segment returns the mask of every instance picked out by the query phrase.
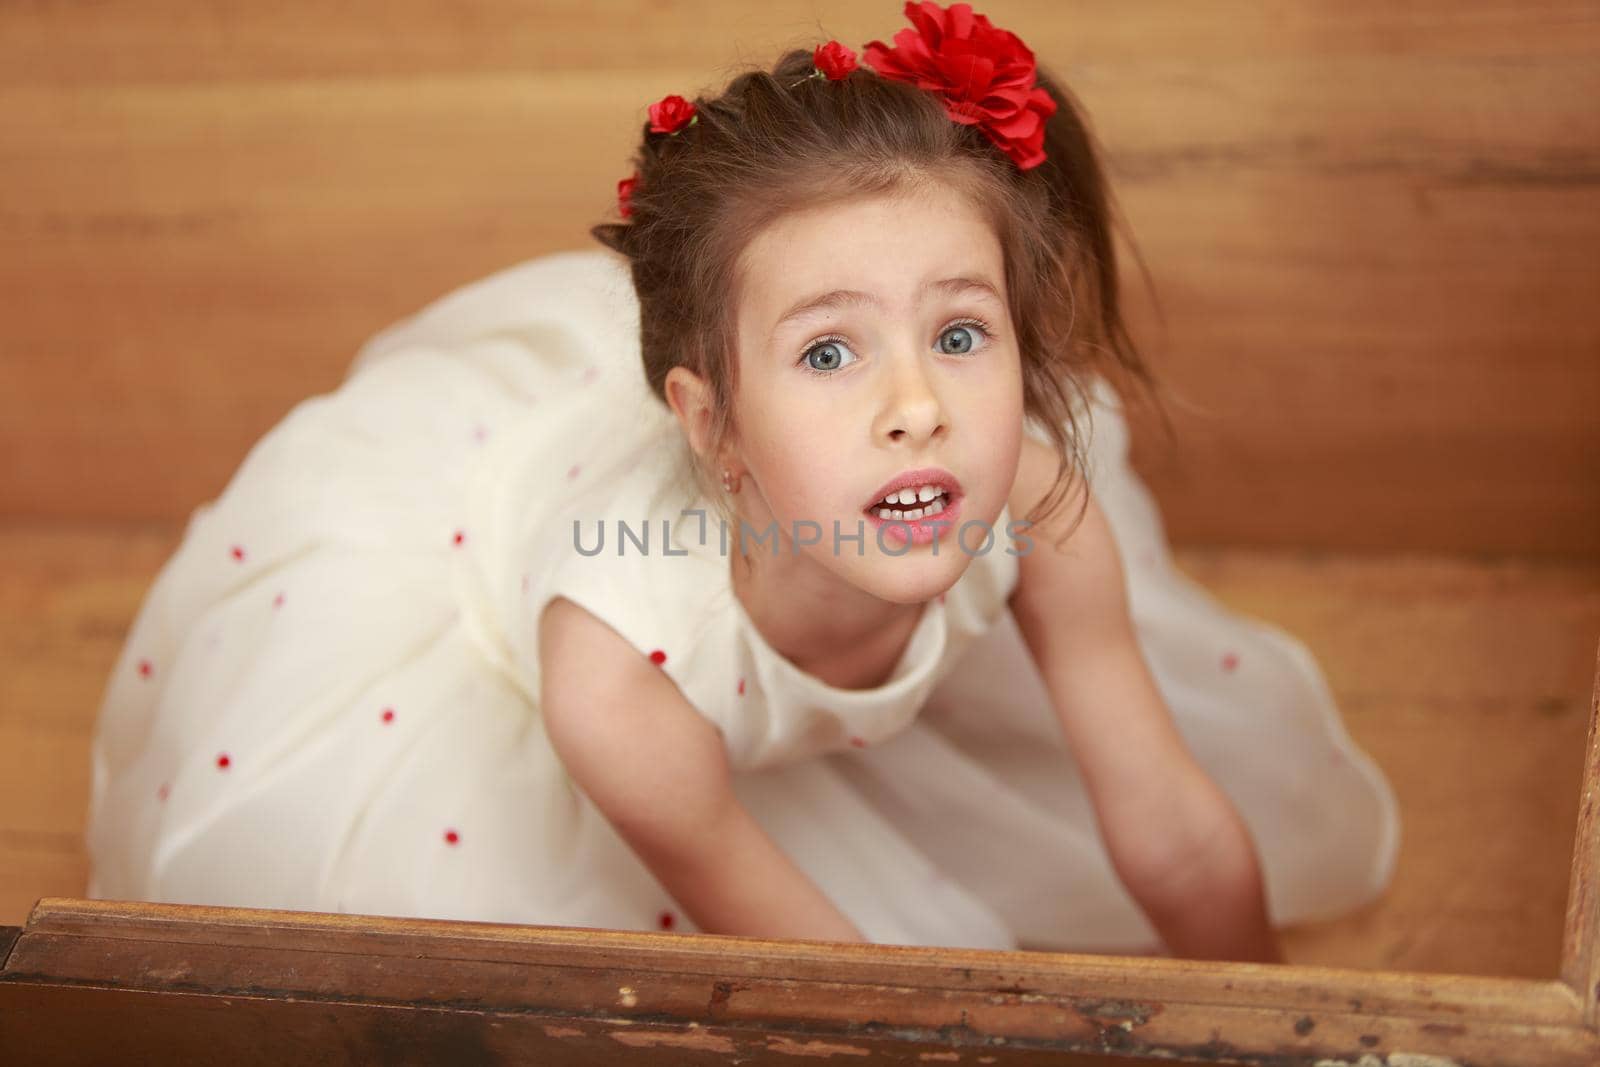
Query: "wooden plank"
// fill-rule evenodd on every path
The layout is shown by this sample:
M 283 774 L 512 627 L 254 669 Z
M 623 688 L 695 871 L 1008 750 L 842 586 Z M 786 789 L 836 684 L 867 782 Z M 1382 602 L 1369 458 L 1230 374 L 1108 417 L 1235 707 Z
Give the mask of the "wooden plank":
M 1340 700 L 1390 700 L 1409 704 L 1448 701 L 1520 715 L 1576 716 L 1581 731 L 1593 677 L 1592 648 L 1600 633 L 1600 564 L 1494 557 L 1341 554 L 1315 551 L 1273 553 L 1184 547 L 1175 555 L 1180 570 L 1234 611 L 1272 623 L 1299 637 L 1310 647 Z
M 684 65 L 710 71 L 744 55 L 763 58 L 782 43 L 812 44 L 832 35 L 856 48 L 871 38 L 888 40 L 904 23 L 893 4 L 873 8 L 842 0 L 752 6 L 736 0 L 547 0 L 536 8 L 511 0 L 462 0 L 445 8 L 422 0 L 387 0 L 380 19 L 369 5 L 314 6 L 303 3 L 242 6 L 192 0 L 151 0 L 147 3 L 86 5 L 57 2 L 0 6 L 0 38 L 11 53 L 0 69 L 0 85 L 253 80 L 281 78 L 477 70 L 628 70 L 657 64 L 664 53 L 681 56 Z M 1180 0 L 1152 0 L 1136 5 L 1110 5 L 1094 0 L 989 0 L 977 9 L 1022 36 L 1038 54 L 1075 64 L 1098 60 L 1119 64 L 1205 55 L 1226 62 L 1295 50 L 1308 58 L 1357 52 L 1420 51 L 1453 56 L 1500 55 L 1510 38 L 1531 58 L 1586 55 L 1597 14 L 1587 0 L 1531 0 L 1513 5 L 1476 4 L 1467 16 L 1452 10 L 1460 5 L 1288 0 L 1219 0 L 1201 9 Z
M 1167 3 L 1106 11 L 1063 4 L 994 7 L 1058 64 L 1089 108 L 1135 237 L 1158 284 L 1164 328 L 1130 264 L 1124 272 L 1137 337 L 1194 410 L 1177 411 L 1183 451 L 1169 457 L 1151 437 L 1134 448 L 1178 543 L 1600 555 L 1600 425 L 1587 415 L 1600 395 L 1600 324 L 1588 310 L 1600 278 L 1599 145 L 1600 17 L 1592 3 L 1478 4 L 1426 8 L 1298 3 L 1197 10 Z M 17 295 L 0 337 L 15 373 L 0 394 L 0 513 L 179 519 L 221 490 L 250 445 L 300 399 L 335 387 L 356 346 L 373 332 L 459 285 L 539 252 L 590 245 L 584 229 L 605 215 L 648 99 L 718 79 L 738 59 L 768 59 L 779 41 L 835 25 L 846 38 L 888 34 L 898 22 L 837 4 L 775 10 L 629 3 L 614 9 L 642 31 L 620 44 L 586 5 L 561 4 L 533 16 L 500 4 L 386 9 L 393 22 L 318 10 L 316 35 L 299 7 L 245 10 L 167 0 L 163 22 L 142 7 L 27 5 L 1 11 L 0 96 L 0 284 Z
M 19 1021 L 0 1033 L 0 1054 L 26 1052 L 32 1062 L 65 1062 L 87 1048 L 85 1017 L 114 1023 L 120 1048 L 150 1054 L 194 1047 L 199 1034 L 210 1058 L 260 1063 L 316 1047 L 334 1063 L 373 1054 L 379 1041 L 445 1041 L 486 1061 L 513 1053 L 561 1062 L 608 1047 L 608 1061 L 648 1051 L 694 1051 L 703 1061 L 792 1062 L 792 1054 L 875 1055 L 901 1063 L 956 1052 L 979 1063 L 1041 1063 L 1041 1054 L 1312 1065 L 1319 1060 L 1401 1062 L 1400 1053 L 1455 1062 L 1539 1067 L 1590 1063 L 1600 1049 L 1595 1033 L 1578 1025 L 1578 998 L 1560 982 L 1041 953 L 1010 953 L 466 923 L 49 899 L 36 908 L 0 974 L 0 1008 Z M 373 1009 L 409 1007 L 377 1028 Z
M 1600 801 L 1600 649 L 1598 649 L 1579 817 L 1575 840 L 1562 950 L 1562 979 L 1581 998 L 1583 1024 L 1594 1030 L 1600 1023 L 1600 883 L 1600 813 L 1596 810 Z

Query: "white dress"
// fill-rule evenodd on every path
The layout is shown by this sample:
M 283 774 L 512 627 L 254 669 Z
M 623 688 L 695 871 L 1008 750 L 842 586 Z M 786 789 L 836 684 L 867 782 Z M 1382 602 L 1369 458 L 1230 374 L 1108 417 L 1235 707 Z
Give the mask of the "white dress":
M 1086 792 L 1006 601 L 1018 577 L 1017 559 L 999 545 L 977 556 L 943 600 L 930 601 L 889 681 L 873 690 L 837 690 L 770 649 L 733 595 L 715 511 L 695 492 L 678 424 L 643 383 L 636 299 L 621 259 L 596 250 L 540 257 L 464 287 L 371 339 L 336 392 L 304 401 L 254 447 L 222 495 L 194 512 L 179 548 L 156 577 L 110 678 L 93 746 L 90 897 L 624 929 L 697 929 L 565 773 L 538 716 L 537 616 L 557 593 L 584 605 L 653 659 L 726 739 L 738 796 L 771 836 L 873 942 L 1118 952 L 1160 949 L 1158 935 L 1112 872 Z M 1112 390 L 1097 384 L 1088 475 L 1119 543 L 1139 646 L 1186 742 L 1241 812 L 1258 844 L 1274 924 L 1336 917 L 1381 895 L 1392 877 L 1400 826 L 1390 784 L 1346 734 L 1323 675 L 1303 644 L 1278 629 L 1228 611 L 1172 566 L 1155 502 L 1127 462 L 1127 432 Z

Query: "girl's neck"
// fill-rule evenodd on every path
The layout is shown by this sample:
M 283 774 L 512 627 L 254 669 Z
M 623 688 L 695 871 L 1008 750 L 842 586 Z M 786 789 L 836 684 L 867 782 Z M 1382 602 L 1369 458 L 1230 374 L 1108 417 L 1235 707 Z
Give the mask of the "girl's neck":
M 926 604 L 899 604 L 879 599 L 859 590 L 840 591 L 838 579 L 781 546 L 775 554 L 758 550 L 742 557 L 736 549 L 729 554 L 732 587 L 746 613 L 767 644 L 797 668 L 840 690 L 876 688 L 889 680 L 920 621 Z

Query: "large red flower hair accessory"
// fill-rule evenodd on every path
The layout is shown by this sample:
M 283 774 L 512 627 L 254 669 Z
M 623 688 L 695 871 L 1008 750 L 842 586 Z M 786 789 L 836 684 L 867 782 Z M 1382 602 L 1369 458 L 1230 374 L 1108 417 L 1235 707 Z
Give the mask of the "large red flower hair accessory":
M 958 123 L 976 126 L 1024 171 L 1044 162 L 1045 120 L 1057 110 L 1056 102 L 1038 84 L 1035 56 L 1014 33 L 992 26 L 984 15 L 975 15 L 968 3 L 954 3 L 946 10 L 930 0 L 907 1 L 903 12 L 915 27 L 897 32 L 893 49 L 876 40 L 864 47 L 863 61 L 881 76 L 911 83 L 940 96 L 950 117 Z

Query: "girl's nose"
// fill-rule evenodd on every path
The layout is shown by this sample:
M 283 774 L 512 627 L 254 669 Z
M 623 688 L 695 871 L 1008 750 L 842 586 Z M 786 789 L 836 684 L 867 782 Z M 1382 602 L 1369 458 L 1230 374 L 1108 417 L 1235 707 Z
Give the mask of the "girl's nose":
M 943 429 L 946 416 L 924 361 L 915 354 L 903 354 L 892 359 L 887 376 L 886 394 L 880 410 L 876 436 L 897 442 L 928 440 Z

